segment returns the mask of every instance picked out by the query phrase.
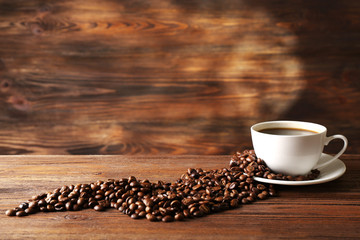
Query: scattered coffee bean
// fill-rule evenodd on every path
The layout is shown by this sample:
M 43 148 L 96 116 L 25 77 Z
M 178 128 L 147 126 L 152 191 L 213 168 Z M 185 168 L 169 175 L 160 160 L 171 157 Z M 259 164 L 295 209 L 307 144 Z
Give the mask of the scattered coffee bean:
M 177 213 L 174 218 L 176 221 L 183 221 L 185 217 L 183 214 L 184 213 L 179 212 L 181 213 Z
M 276 191 L 272 185 L 264 184 L 254 181 L 253 176 L 271 177 L 276 178 L 280 177 L 269 170 L 261 159 L 257 158 L 254 152 L 247 150 L 241 153 L 236 153 L 230 161 L 230 169 L 226 168 L 206 171 L 200 168 L 190 168 L 173 183 L 167 183 L 162 181 L 154 182 L 147 180 L 139 180 L 132 176 L 118 180 L 112 179 L 105 181 L 100 180 L 89 184 L 80 184 L 60 187 L 51 192 L 41 194 L 34 196 L 27 202 L 22 203 L 16 208 L 6 211 L 7 216 L 23 216 L 37 212 L 70 211 L 76 211 L 92 207 L 95 211 L 103 211 L 107 208 L 114 208 L 134 219 L 146 218 L 150 221 L 161 221 L 165 222 L 180 221 L 190 218 L 205 216 L 212 213 L 238 207 L 243 204 L 247 204 L 276 195 Z M 297 177 L 281 176 L 286 179 L 297 179 Z M 316 176 L 315 172 L 312 177 Z
M 25 213 L 29 214 L 33 214 L 37 212 L 37 208 L 31 207 L 28 208 L 24 210 L 25 212 Z
M 148 213 L 147 215 L 146 213 L 146 218 L 150 221 L 157 221 L 157 220 L 156 216 L 155 216 L 150 213 Z
M 19 206 L 19 208 L 20 208 L 24 210 L 28 208 L 28 203 L 24 202 L 25 203 L 21 203 Z
M 25 211 L 21 210 L 16 212 L 16 216 L 20 217 L 28 215 L 27 214 Z
M 230 201 L 230 206 L 233 208 L 237 208 L 239 204 L 238 205 L 238 200 L 235 198 Z
M 4 213 L 8 216 L 16 216 L 16 210 L 12 209 L 8 210 Z
M 36 201 L 31 201 L 28 205 L 29 208 L 38 208 L 38 202 Z
M 163 217 L 162 220 L 164 222 L 170 222 L 174 221 L 174 217 L 170 215 L 167 215 Z

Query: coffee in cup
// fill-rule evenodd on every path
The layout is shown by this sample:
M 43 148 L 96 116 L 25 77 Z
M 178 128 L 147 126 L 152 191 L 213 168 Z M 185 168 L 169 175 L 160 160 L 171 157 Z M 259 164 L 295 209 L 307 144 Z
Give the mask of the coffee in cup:
M 296 121 L 270 121 L 256 124 L 251 127 L 251 134 L 253 146 L 257 157 L 263 159 L 267 165 L 272 171 L 294 176 L 307 174 L 313 169 L 322 167 L 329 164 L 334 161 L 343 154 L 347 147 L 348 142 L 345 136 L 341 135 L 326 136 L 327 130 L 324 126 L 315 123 Z M 325 162 L 319 163 L 320 158 L 323 151 L 324 146 L 334 139 L 343 139 L 344 145 L 340 152 L 330 159 Z

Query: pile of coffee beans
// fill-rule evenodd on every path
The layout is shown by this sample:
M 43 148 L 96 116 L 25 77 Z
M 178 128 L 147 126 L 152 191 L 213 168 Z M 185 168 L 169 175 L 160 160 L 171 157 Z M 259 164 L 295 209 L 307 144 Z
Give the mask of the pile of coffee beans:
M 236 152 L 232 157 L 230 161 L 230 169 L 233 171 L 241 171 L 245 173 L 250 176 L 260 177 L 270 179 L 280 180 L 297 181 L 311 180 L 315 179 L 320 175 L 320 171 L 316 169 L 312 170 L 308 175 L 293 176 L 289 175 L 285 175 L 281 173 L 275 173 L 270 170 L 262 159 L 258 158 L 253 150 L 245 150 L 242 152 Z
M 6 211 L 5 215 L 22 217 L 39 212 L 74 211 L 91 208 L 97 211 L 103 211 L 109 208 L 114 208 L 134 219 L 146 218 L 151 221 L 158 221 L 169 222 L 205 216 L 209 214 L 239 207 L 243 204 L 247 204 L 276 195 L 273 185 L 264 184 L 254 181 L 253 176 L 273 176 L 271 172 L 261 160 L 257 158 L 253 151 L 246 150 L 234 155 L 230 162 L 230 168 L 205 171 L 200 168 L 190 168 L 175 183 L 167 183 L 160 181 L 155 183 L 148 180 L 139 180 L 133 176 L 117 180 L 111 179 L 104 181 L 99 181 L 88 184 L 80 184 L 60 187 L 51 192 L 41 194 L 34 196 L 29 200 L 12 209 Z M 278 174 L 273 177 L 278 178 Z

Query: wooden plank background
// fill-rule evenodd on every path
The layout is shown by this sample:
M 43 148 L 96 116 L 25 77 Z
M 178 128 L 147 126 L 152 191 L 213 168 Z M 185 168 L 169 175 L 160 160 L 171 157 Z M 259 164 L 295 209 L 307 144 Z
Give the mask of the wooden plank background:
M 360 40 L 360 0 L 341 1 L 330 0 L 314 1 L 245 1 L 215 0 L 211 1 L 157 0 L 148 1 L 140 0 L 117 1 L 113 0 L 0 0 L 0 154 L 231 154 L 235 151 L 251 147 L 249 126 L 260 121 L 282 119 L 303 120 L 317 122 L 327 126 L 329 134 L 341 133 L 349 138 L 350 144 L 347 153 L 360 153 Z M 339 141 L 326 150 L 331 153 L 340 149 Z

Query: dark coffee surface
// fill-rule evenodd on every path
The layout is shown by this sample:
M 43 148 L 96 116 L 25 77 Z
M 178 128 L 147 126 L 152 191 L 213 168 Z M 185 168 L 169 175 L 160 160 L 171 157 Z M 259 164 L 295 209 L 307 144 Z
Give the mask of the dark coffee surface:
M 269 129 L 264 129 L 258 132 L 269 134 L 276 135 L 309 135 L 316 134 L 317 132 L 305 129 L 291 128 L 267 128 Z

